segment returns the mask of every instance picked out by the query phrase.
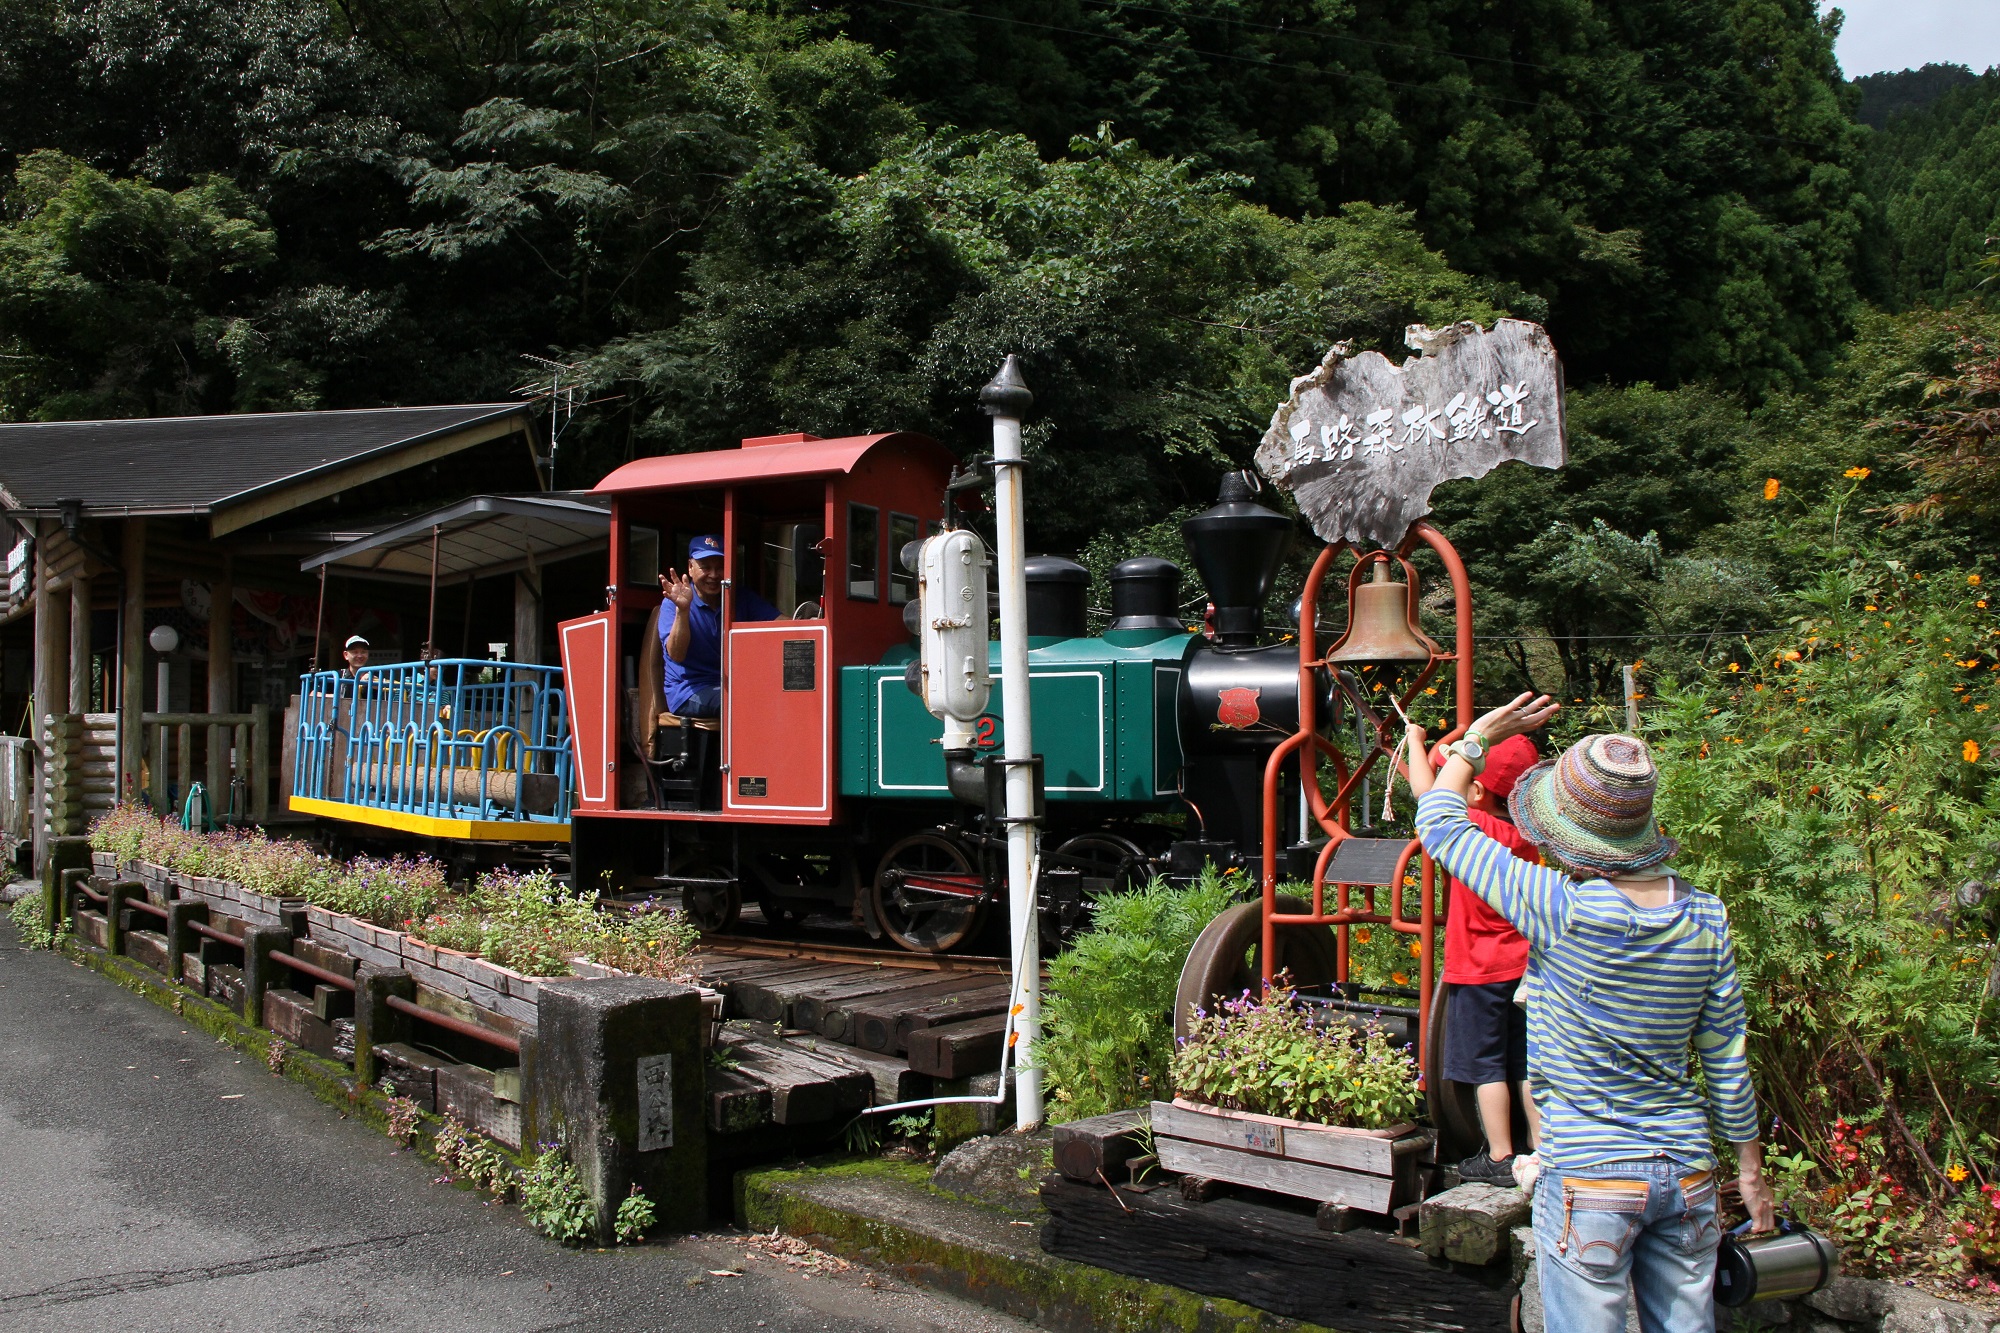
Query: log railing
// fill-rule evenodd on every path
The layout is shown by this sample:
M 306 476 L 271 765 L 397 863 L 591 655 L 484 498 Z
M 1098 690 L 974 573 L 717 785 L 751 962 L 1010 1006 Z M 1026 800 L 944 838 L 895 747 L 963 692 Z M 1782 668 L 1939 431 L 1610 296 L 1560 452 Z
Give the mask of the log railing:
M 269 708 L 259 705 L 244 713 L 143 713 L 142 720 L 147 752 L 149 798 L 156 811 L 175 814 L 194 781 L 202 781 L 217 819 L 230 814 L 237 782 L 242 784 L 242 796 L 233 812 L 239 820 L 264 823 L 270 813 Z M 217 736 L 220 743 L 211 747 L 210 736 Z M 219 766 L 211 766 L 211 757 L 219 757 Z

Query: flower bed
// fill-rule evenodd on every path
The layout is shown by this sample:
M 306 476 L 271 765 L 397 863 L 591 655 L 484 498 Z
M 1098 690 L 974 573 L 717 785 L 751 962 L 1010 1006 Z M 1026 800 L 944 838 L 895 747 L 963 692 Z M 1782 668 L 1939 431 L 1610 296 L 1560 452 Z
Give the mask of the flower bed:
M 442 865 L 422 856 L 336 861 L 303 843 L 275 840 L 251 829 L 203 834 L 186 830 L 134 807 L 121 807 L 102 818 L 91 830 L 94 863 L 101 873 L 127 872 L 163 892 L 169 885 L 206 899 L 228 914 L 265 925 L 282 925 L 284 914 L 303 906 L 312 936 L 370 965 L 408 970 L 421 984 L 526 1026 L 534 1023 L 535 981 L 541 977 L 622 973 L 689 981 L 696 932 L 679 912 L 606 909 L 594 893 L 572 894 L 546 872 L 489 871 L 463 890 L 448 883 Z

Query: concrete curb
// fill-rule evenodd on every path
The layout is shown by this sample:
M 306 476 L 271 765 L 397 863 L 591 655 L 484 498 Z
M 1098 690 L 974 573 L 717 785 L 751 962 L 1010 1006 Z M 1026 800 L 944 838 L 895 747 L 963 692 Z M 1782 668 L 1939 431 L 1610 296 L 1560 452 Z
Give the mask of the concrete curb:
M 962 1199 L 929 1186 L 929 1167 L 871 1160 L 740 1172 L 735 1181 L 735 1214 L 740 1225 L 753 1232 L 783 1231 L 838 1255 L 893 1272 L 911 1283 L 939 1289 L 1044 1327 L 1093 1333 L 1320 1333 L 1320 1326 L 1293 1321 L 1238 1303 L 1132 1278 L 1044 1254 L 1038 1244 L 1040 1210 L 1025 1215 Z

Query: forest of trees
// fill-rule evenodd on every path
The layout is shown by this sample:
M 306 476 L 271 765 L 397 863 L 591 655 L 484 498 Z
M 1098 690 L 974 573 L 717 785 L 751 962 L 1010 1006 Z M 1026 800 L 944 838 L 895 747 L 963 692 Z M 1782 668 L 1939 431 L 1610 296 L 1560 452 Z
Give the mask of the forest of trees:
M 750 433 L 909 427 L 969 451 L 980 437 L 971 395 L 1006 350 L 1021 351 L 1038 396 L 1036 544 L 1098 557 L 1172 535 L 1161 525 L 1246 461 L 1286 382 L 1339 338 L 1397 353 L 1404 324 L 1512 314 L 1546 321 L 1564 355 L 1573 395 L 1572 466 L 1440 491 L 1439 508 L 1479 576 L 1484 629 L 1554 639 L 1566 688 L 1595 691 L 1629 648 L 1604 635 L 1673 635 L 1757 620 L 1797 574 L 1756 495 L 1768 477 L 1804 506 L 1867 466 L 1874 508 L 1934 500 L 1935 478 L 1899 463 L 1943 383 L 1995 327 L 1980 301 L 2000 206 L 2000 77 L 1945 65 L 1846 83 L 1812 0 L 1050 0 L 763 0 L 7 0 L 0 21 L 0 419 L 23 420 L 491 400 L 528 379 L 523 353 L 585 364 L 600 397 L 566 442 L 558 485 L 586 485 L 627 456 L 713 447 Z M 1990 550 L 1979 505 L 1931 503 L 1911 549 Z

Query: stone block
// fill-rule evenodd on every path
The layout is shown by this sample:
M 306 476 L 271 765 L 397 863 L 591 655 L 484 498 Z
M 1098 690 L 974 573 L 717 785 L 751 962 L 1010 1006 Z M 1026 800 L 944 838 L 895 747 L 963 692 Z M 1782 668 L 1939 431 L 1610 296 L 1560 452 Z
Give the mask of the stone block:
M 442 1064 L 435 1071 L 436 1107 L 439 1114 L 452 1115 L 468 1127 L 517 1150 L 521 1144 L 522 1118 L 520 1104 L 502 1100 L 495 1095 L 495 1071 L 468 1064 Z
M 350 979 L 354 977 L 358 965 L 353 957 L 341 949 L 329 947 L 324 943 L 308 938 L 295 939 L 290 952 L 302 961 Z
M 93 910 L 83 910 L 74 914 L 74 929 L 79 938 L 100 949 L 108 948 L 109 929 L 108 923 L 103 913 Z
M 996 1102 L 958 1103 L 936 1106 L 934 1117 L 940 1150 L 980 1135 L 993 1135 L 1015 1127 L 1014 1076 L 1009 1070 L 1004 1099 Z M 940 1097 L 972 1096 L 991 1097 L 1001 1090 L 999 1072 L 990 1072 L 967 1078 L 935 1081 L 934 1094 Z
M 290 977 L 289 969 L 269 959 L 271 950 L 288 951 L 294 938 L 289 930 L 268 926 L 253 926 L 245 931 L 243 938 L 245 1001 L 244 1016 L 253 1026 L 263 1023 L 263 997 L 266 990 L 286 985 Z
M 692 1230 L 707 1224 L 707 1080 L 701 1040 L 702 1006 L 696 989 L 650 978 L 553 980 L 538 987 L 538 1022 L 533 1040 L 523 1042 L 529 1133 L 534 1143 L 560 1141 L 594 1202 L 598 1243 L 612 1243 L 616 1209 L 635 1183 L 655 1202 L 662 1232 Z
M 248 991 L 242 968 L 232 964 L 212 963 L 205 964 L 206 995 L 212 999 L 238 1012 L 244 1012 Z
M 355 1024 L 355 1067 L 358 1078 L 364 1083 L 374 1083 L 380 1075 L 373 1056 L 375 1047 L 396 1044 L 407 1045 L 412 1035 L 410 1018 L 390 1008 L 386 1001 L 391 996 L 414 1002 L 415 980 L 405 971 L 364 966 L 357 973 Z
M 1531 1201 L 1525 1191 L 1480 1183 L 1463 1184 L 1424 1201 L 1419 1208 L 1419 1246 L 1428 1256 L 1474 1265 L 1486 1265 L 1506 1258 L 1510 1251 L 1510 1236 L 1513 1229 L 1529 1221 Z
M 205 966 L 197 952 L 182 953 L 180 960 L 180 980 L 191 989 L 200 994 L 207 994 Z
M 185 976 L 180 961 L 192 951 L 198 951 L 202 938 L 189 928 L 192 923 L 206 923 L 209 916 L 209 904 L 201 897 L 187 897 L 168 905 L 164 930 L 170 961 L 175 965 L 169 975 L 178 980 Z
M 144 928 L 124 931 L 123 938 L 123 952 L 135 961 L 165 976 L 168 972 L 170 955 L 165 934 Z
M 392 1084 L 397 1095 L 408 1097 L 426 1111 L 434 1112 L 437 1108 L 435 1076 L 438 1069 L 449 1062 L 401 1042 L 387 1042 L 371 1047 L 377 1085 L 386 1089 Z
M 294 991 L 273 988 L 266 991 L 263 997 L 264 1026 L 272 1032 L 304 1050 L 331 1059 L 335 1058 L 336 1038 L 332 1025 L 314 1015 L 310 998 Z
M 972 1138 L 944 1155 L 932 1175 L 932 1185 L 944 1190 L 1017 1207 L 1034 1207 L 1038 1201 L 1041 1181 L 1052 1170 L 1052 1138 L 1046 1127 L 1027 1134 L 1008 1133 Z
M 340 1063 L 352 1064 L 355 1051 L 355 1021 L 351 1018 L 338 1018 L 331 1021 L 330 1025 L 333 1035 L 332 1058 Z
M 351 1020 L 355 1011 L 354 991 L 324 983 L 319 983 L 312 986 L 312 1005 L 315 1016 L 326 1021 Z

